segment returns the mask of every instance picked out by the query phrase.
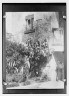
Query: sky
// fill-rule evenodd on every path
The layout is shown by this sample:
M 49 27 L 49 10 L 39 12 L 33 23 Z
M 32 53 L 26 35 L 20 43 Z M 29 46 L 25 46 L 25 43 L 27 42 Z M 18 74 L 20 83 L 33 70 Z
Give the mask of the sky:
M 51 20 L 53 20 L 52 26 L 56 26 L 57 28 L 58 25 L 56 21 L 54 20 L 56 20 L 55 13 L 56 12 L 6 12 L 6 32 L 14 34 L 18 34 L 18 33 L 23 31 L 24 30 L 25 30 L 26 21 L 25 20 L 25 16 L 29 15 L 34 14 L 34 20 L 43 18 L 43 14 L 47 14 L 46 15 L 47 18 L 52 15 L 54 15 L 51 17 L 55 18 Z
M 24 29 L 23 25 L 24 27 L 26 25 L 25 16 L 27 16 L 29 14 L 33 14 L 33 12 L 29 13 L 31 12 L 6 12 L 6 32 L 14 34 L 17 34 L 15 33 Z

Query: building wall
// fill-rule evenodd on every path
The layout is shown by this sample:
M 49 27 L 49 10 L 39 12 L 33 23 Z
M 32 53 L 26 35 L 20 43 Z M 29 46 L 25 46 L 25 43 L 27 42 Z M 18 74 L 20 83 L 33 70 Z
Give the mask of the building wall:
M 47 32 L 53 33 L 52 32 L 52 28 L 59 28 L 59 24 L 58 17 L 59 19 L 58 15 L 59 17 L 58 12 L 35 12 L 34 15 L 34 22 L 33 26 L 34 26 L 35 31 L 34 35 L 35 33 L 35 38 L 39 39 L 37 38 L 45 36 L 44 37 L 46 36 L 47 38 L 48 33 Z M 30 35 L 31 37 L 31 34 Z M 49 33 L 49 35 L 50 35 L 50 34 Z M 27 36 L 28 36 L 28 35 L 27 34 Z M 40 37 L 40 35 L 41 35 L 41 36 Z
M 61 26 L 63 23 L 61 19 L 61 23 L 60 20 L 60 16 L 62 18 L 62 14 L 60 14 L 57 12 L 7 12 L 6 15 L 6 32 L 11 33 L 12 33 L 12 36 L 13 34 L 16 42 L 21 42 L 19 43 L 24 42 L 28 39 L 26 38 L 32 37 L 34 40 L 33 36 L 34 38 L 34 33 L 28 34 L 24 34 L 25 28 L 26 30 L 26 25 L 25 16 L 29 15 L 30 13 L 30 15 L 33 14 L 34 14 L 34 26 L 33 24 L 34 28 L 37 27 L 36 24 L 37 20 L 42 19 L 42 23 L 46 22 L 45 21 L 45 20 L 50 19 L 50 25 L 48 26 L 47 27 L 50 32 L 51 32 L 50 35 L 52 35 L 52 31 L 51 33 L 52 29 L 53 28 L 57 28 L 61 27 Z M 39 30 L 36 30 L 36 38 L 39 32 L 40 33 L 41 33 L 39 37 L 43 38 L 40 40 L 44 40 L 42 39 L 44 38 L 48 35 L 45 30 L 44 32 L 42 28 L 39 28 Z M 52 40 L 51 40 L 52 42 L 54 41 Z M 61 40 L 62 41 L 64 38 Z M 51 30 L 50 28 L 51 26 Z M 57 33 L 55 35 L 58 33 L 54 32 Z M 54 40 L 55 42 L 55 39 Z
M 34 24 L 35 32 L 32 36 L 31 34 L 33 33 L 27 34 L 25 34 L 27 38 L 28 35 L 28 38 L 32 37 L 34 39 L 39 39 L 40 42 L 46 38 L 48 39 L 49 46 L 50 48 L 54 48 L 55 51 L 64 51 L 64 36 L 63 32 L 64 32 L 63 28 L 62 28 L 61 27 L 62 21 L 60 25 L 60 23 L 59 19 L 60 20 L 59 16 L 60 17 L 59 15 L 61 15 L 57 12 L 45 12 L 47 13 L 43 12 L 38 12 L 34 14 Z M 63 30 L 59 31 L 60 30 L 55 30 L 53 35 L 52 29 L 60 29 L 61 28 Z M 62 31 L 62 35 L 61 32 L 61 31 Z
M 35 13 L 34 16 L 34 21 L 38 20 L 39 19 L 49 19 L 51 16 L 51 27 L 54 28 L 59 28 L 59 20 L 58 22 L 59 15 L 58 14 L 60 13 L 56 12 L 37 12 L 39 13 Z

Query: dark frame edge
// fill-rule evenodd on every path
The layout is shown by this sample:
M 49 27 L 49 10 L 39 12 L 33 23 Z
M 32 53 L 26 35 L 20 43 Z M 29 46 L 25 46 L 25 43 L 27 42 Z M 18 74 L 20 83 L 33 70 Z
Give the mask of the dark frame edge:
M 8 9 L 6 10 L 4 10 L 3 6 L 4 4 L 8 4 L 9 6 L 10 3 L 2 3 L 2 75 L 3 73 L 2 78 L 2 82 L 3 88 L 2 87 L 3 91 L 3 94 L 17 94 L 15 93 L 20 94 L 24 93 L 23 94 L 25 93 L 26 94 L 33 94 L 31 93 L 36 94 L 55 94 L 55 93 L 58 94 L 66 94 L 67 81 L 64 83 L 64 87 L 65 85 L 64 89 L 38 89 L 38 93 L 36 88 L 35 90 L 34 88 L 34 90 L 32 89 L 6 89 L 6 87 L 3 83 L 3 82 L 7 82 L 6 81 L 5 69 L 3 68 L 5 68 L 4 63 L 5 57 L 4 52 L 5 54 L 5 44 L 4 46 L 5 40 L 5 24 L 4 26 L 5 22 L 3 22 L 3 17 L 6 11 L 8 11 Z M 65 55 L 64 56 L 66 65 L 65 68 L 65 79 L 67 80 L 67 70 L 66 72 L 67 68 L 67 39 L 65 39 L 64 42 L 65 45 L 64 46 Z M 67 27 L 66 29 L 64 28 L 66 32 L 64 36 L 64 38 L 67 38 L 67 29 L 66 31 Z M 65 5 L 65 9 L 64 7 L 63 10 L 66 10 L 66 5 L 68 4 L 63 4 Z M 13 5 L 14 4 L 18 4 L 16 3 L 11 3 Z M 65 27 L 67 25 L 67 21 L 66 23 Z M 44 11 L 50 10 L 48 9 Z M 12 7 L 11 12 L 13 9 Z M 51 8 L 50 11 L 52 10 Z M 42 4 L 44 4 L 43 2 Z M 56 11 L 58 11 L 57 9 Z M 61 11 L 60 9 L 59 11 Z M 21 3 L 20 2 L 20 4 L 21 4 Z M 23 4 L 24 4 L 24 3 L 23 2 Z M 27 3 L 26 2 L 26 4 L 27 4 Z M 29 4 L 30 4 L 30 3 L 29 2 Z M 38 6 L 38 3 L 37 4 Z M 49 4 L 50 4 L 50 3 L 49 2 Z M 52 2 L 52 4 L 53 4 L 53 3 Z M 61 3 L 60 2 L 60 4 L 61 4 Z M 37 7 L 36 6 L 36 8 L 37 8 Z M 15 9 L 16 9 L 16 8 L 15 7 Z M 28 10 L 27 9 L 27 11 L 28 11 Z M 31 11 L 32 11 L 32 10 L 31 9 Z M 34 11 L 35 11 L 35 10 L 34 9 Z M 38 11 L 39 11 L 39 10 L 38 9 Z M 65 13 L 66 13 L 66 12 L 65 11 Z M 66 15 L 67 17 L 67 14 Z M 65 21 L 64 20 L 64 22 L 65 22 Z M 24 91 L 25 92 L 23 92 L 23 91 Z M 47 92 L 46 93 L 46 91 L 47 91 Z M 53 92 L 54 92 L 54 93 L 53 93 Z

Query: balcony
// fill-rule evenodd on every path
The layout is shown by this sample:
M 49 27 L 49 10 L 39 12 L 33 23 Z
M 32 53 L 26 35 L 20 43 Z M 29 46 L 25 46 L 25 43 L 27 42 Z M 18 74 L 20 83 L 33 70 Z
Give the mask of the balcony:
M 35 29 L 30 29 L 28 30 L 27 30 L 23 33 L 25 34 L 34 33 L 35 31 Z

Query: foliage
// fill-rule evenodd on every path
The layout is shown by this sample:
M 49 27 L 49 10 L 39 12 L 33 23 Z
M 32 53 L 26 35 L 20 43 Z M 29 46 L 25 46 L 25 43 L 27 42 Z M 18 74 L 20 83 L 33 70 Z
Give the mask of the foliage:
M 6 58 L 7 64 L 6 69 L 8 74 L 14 74 L 18 71 L 16 71 L 17 68 L 19 73 L 19 71 L 22 66 L 25 66 L 25 57 L 26 55 L 29 59 L 30 67 L 30 69 L 27 69 L 24 67 L 24 72 L 22 78 L 23 76 L 26 80 L 27 76 L 26 78 L 26 71 L 30 73 L 28 74 L 32 74 L 29 76 L 32 77 L 37 76 L 37 77 L 41 75 L 41 68 L 45 66 L 46 66 L 47 60 L 47 56 L 45 56 L 41 53 L 41 49 L 42 50 L 40 46 L 40 42 L 39 41 L 35 42 L 31 42 L 29 41 L 27 42 L 28 46 L 28 47 L 27 49 L 24 45 L 18 44 L 14 42 L 6 41 Z M 16 81 L 16 80 L 19 81 L 19 76 L 16 76 L 15 75 L 15 80 L 14 81 Z M 21 81 L 24 81 L 23 77 Z M 18 78 L 17 80 L 16 77 Z M 24 74 L 25 72 L 25 76 Z M 32 43 L 34 44 L 31 44 Z M 27 71 L 28 70 L 30 71 Z
M 43 20 L 39 19 L 36 21 L 34 27 L 36 31 L 35 32 L 35 39 L 38 39 L 36 40 L 40 39 L 41 41 L 45 38 L 49 38 L 48 39 L 53 36 L 52 32 L 51 31 L 51 22 L 50 24 L 51 20 L 50 22 L 51 18 L 44 18 Z M 45 15 L 45 17 L 46 17 L 46 16 Z
M 6 68 L 8 73 L 14 73 L 14 72 L 17 67 L 18 70 L 20 66 L 21 67 L 24 63 L 24 57 L 27 53 L 27 51 L 26 51 L 24 46 L 20 44 L 14 43 L 16 42 L 11 42 L 7 40 L 6 43 L 6 58 L 7 64 Z

